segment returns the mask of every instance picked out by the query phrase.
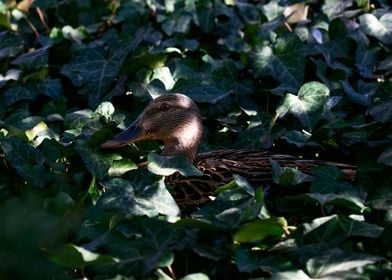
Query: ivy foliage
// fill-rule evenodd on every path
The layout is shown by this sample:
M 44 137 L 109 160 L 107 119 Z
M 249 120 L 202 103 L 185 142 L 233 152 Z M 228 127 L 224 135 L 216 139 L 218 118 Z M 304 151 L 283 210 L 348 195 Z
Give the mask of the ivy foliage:
M 142 279 L 235 279 L 260 278 L 285 279 L 385 279 L 392 274 L 392 179 L 391 175 L 392 161 L 392 11 L 389 1 L 380 0 L 318 1 L 184 0 L 72 1 L 0 1 L 0 279 Z M 206 132 L 200 151 L 220 149 L 266 149 L 305 157 L 346 162 L 358 166 L 356 182 L 348 183 L 337 167 L 317 167 L 311 176 L 271 161 L 273 185 L 263 186 L 252 185 L 236 174 L 232 182 L 218 189 L 214 200 L 187 214 L 181 212 L 165 183 L 165 177 L 175 172 L 196 176 L 200 173 L 182 158 L 168 159 L 159 156 L 160 143 L 147 142 L 112 151 L 103 151 L 99 145 L 132 122 L 151 99 L 166 92 L 181 92 L 191 97 L 201 108 Z M 280 196 L 269 196 L 268 189 L 279 188 Z M 138 166 L 148 160 L 148 169 Z

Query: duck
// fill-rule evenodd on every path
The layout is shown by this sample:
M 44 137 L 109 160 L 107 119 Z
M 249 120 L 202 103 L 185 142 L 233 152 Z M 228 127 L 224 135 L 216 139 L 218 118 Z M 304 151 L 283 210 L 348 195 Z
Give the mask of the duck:
M 356 173 L 356 167 L 349 164 L 325 161 L 316 159 L 305 159 L 290 155 L 272 153 L 266 150 L 236 150 L 230 149 L 198 153 L 198 149 L 202 139 L 203 133 L 202 117 L 196 104 L 189 96 L 179 93 L 168 93 L 155 98 L 125 130 L 101 144 L 101 148 L 106 149 L 120 148 L 136 142 L 148 140 L 156 140 L 163 143 L 163 149 L 160 156 L 184 156 L 196 167 L 202 172 L 203 176 L 194 176 L 184 177 L 177 173 L 166 177 L 166 183 L 169 187 L 173 196 L 180 208 L 203 205 L 211 199 L 219 187 L 232 181 L 234 173 L 243 177 L 253 186 L 261 186 L 272 183 L 272 172 L 271 161 L 277 162 L 280 166 L 296 168 L 302 172 L 309 174 L 314 167 L 322 165 L 332 165 L 338 167 L 343 173 L 346 180 L 354 181 Z

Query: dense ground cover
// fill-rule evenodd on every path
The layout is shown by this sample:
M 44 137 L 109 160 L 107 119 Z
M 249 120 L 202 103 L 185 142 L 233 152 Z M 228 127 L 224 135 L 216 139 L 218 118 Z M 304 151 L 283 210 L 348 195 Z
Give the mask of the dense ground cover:
M 226 279 L 260 277 L 279 279 L 384 279 L 391 275 L 392 239 L 392 144 L 392 13 L 389 1 L 348 0 L 302 1 L 237 1 L 233 0 L 139 1 L 72 1 L 0 1 L 0 279 L 127 279 L 131 277 L 168 279 L 184 277 Z M 164 92 L 182 92 L 194 98 L 202 112 L 206 129 L 201 151 L 228 148 L 268 149 L 300 156 L 347 162 L 358 166 L 357 180 L 351 184 L 333 166 L 316 169 L 308 190 L 296 191 L 297 185 L 307 178 L 294 169 L 285 169 L 274 165 L 273 181 L 288 194 L 272 200 L 259 186 L 250 186 L 240 177 L 218 194 L 216 199 L 186 216 L 181 216 L 178 207 L 166 188 L 160 167 L 151 172 L 135 164 L 147 159 L 148 152 L 160 150 L 160 143 L 144 143 L 113 151 L 102 151 L 98 145 L 129 124 L 152 98 Z M 163 160 L 151 153 L 148 160 L 162 165 Z M 287 20 L 293 9 L 287 7 L 297 2 L 297 13 Z

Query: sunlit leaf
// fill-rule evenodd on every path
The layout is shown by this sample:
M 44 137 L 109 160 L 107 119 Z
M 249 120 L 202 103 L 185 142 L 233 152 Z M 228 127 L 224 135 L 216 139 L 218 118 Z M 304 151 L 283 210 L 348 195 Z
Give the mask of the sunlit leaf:
M 145 215 L 151 217 L 155 216 L 159 213 L 170 216 L 177 216 L 179 213 L 179 208 L 166 188 L 162 179 L 154 181 L 147 177 L 142 180 L 138 180 L 130 181 L 119 178 L 108 181 L 103 183 L 107 190 L 97 202 L 97 206 L 103 209 L 114 209 L 130 217 Z
M 378 19 L 372 14 L 364 14 L 359 17 L 360 25 L 363 31 L 367 34 L 373 36 L 377 38 L 384 43 L 388 44 L 392 44 L 392 13 L 387 13 L 383 15 Z
M 192 165 L 192 163 L 183 156 L 176 156 L 172 157 L 160 156 L 154 153 L 150 153 L 148 156 L 148 170 L 155 174 L 159 175 L 168 176 L 174 174 L 172 173 L 178 172 L 184 176 L 198 176 L 202 175 L 202 172 Z
M 195 273 L 193 274 L 189 274 L 184 277 L 180 278 L 180 280 L 206 280 L 210 279 L 206 274 L 202 273 Z
M 326 251 L 314 258 L 308 260 L 306 266 L 308 271 L 311 276 L 315 278 L 324 277 L 332 277 L 341 273 L 356 268 L 360 268 L 375 262 L 380 261 L 380 258 L 369 255 L 363 254 L 350 253 L 346 253 L 338 249 L 332 249 Z
M 252 242 L 261 240 L 269 236 L 282 236 L 286 231 L 287 225 L 287 221 L 283 218 L 269 218 L 271 219 L 260 220 L 256 220 L 243 225 L 239 229 L 234 236 L 234 241 L 242 243 L 245 242 Z
M 63 265 L 70 268 L 83 268 L 89 265 L 107 264 L 108 263 L 117 262 L 118 259 L 108 256 L 103 255 L 89 251 L 81 247 L 71 244 L 65 244 L 61 248 L 54 250 L 49 251 L 49 258 L 56 263 Z
M 324 85 L 318 82 L 310 82 L 303 85 L 299 91 L 297 96 L 289 93 L 285 97 L 281 105 L 277 109 L 276 111 L 279 117 L 284 117 L 288 113 L 290 113 L 297 117 L 301 122 L 307 129 L 312 130 L 319 120 L 321 116 L 322 110 L 329 95 L 329 89 Z
M 353 0 L 344 1 L 334 0 L 326 0 L 322 7 L 322 11 L 331 19 L 338 17 L 344 13 L 346 9 L 347 8 L 352 6 L 353 4 Z

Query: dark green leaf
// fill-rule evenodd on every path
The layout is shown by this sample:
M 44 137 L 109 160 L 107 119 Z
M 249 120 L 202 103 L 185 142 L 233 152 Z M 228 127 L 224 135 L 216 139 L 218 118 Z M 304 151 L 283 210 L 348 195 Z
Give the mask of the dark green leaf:
M 99 180 L 100 180 L 107 176 L 109 170 L 112 165 L 114 160 L 119 159 L 119 156 L 111 154 L 103 154 L 98 147 L 91 146 L 88 142 L 83 140 L 79 140 L 76 144 L 75 149 L 79 154 L 86 167 L 91 173 L 94 176 Z
M 280 256 L 271 256 L 260 254 L 258 256 L 257 252 L 250 252 L 244 249 L 237 249 L 235 253 L 236 264 L 239 270 L 243 272 L 252 272 L 259 269 L 271 273 L 271 274 L 286 270 L 293 269 L 293 265 L 287 260 Z
M 63 88 L 60 79 L 46 79 L 41 83 L 39 87 L 40 93 L 44 94 L 54 99 L 55 99 L 59 98 L 62 94 Z
M 389 149 L 383 152 L 379 157 L 377 161 L 380 163 L 382 163 L 389 166 L 392 166 L 392 148 L 389 148 Z
M 48 64 L 49 47 L 43 47 L 41 48 L 36 50 L 29 53 L 26 53 L 21 55 L 14 60 L 13 59 L 12 64 L 19 65 L 24 65 L 31 69 L 33 68 L 37 68 L 45 66 L 49 65 Z
M 332 249 L 326 251 L 314 258 L 308 260 L 306 266 L 309 273 L 313 278 L 320 278 L 324 277 L 326 278 L 330 277 L 331 278 L 335 277 L 339 275 L 343 272 L 352 270 L 353 269 L 359 269 L 367 265 L 380 261 L 381 259 L 377 257 L 365 254 L 346 253 L 338 249 Z
M 35 100 L 37 95 L 36 92 L 21 86 L 17 85 L 12 87 L 5 91 L 4 96 L 4 101 L 7 106 L 11 105 L 19 101 L 24 100 Z
M 377 91 L 373 97 L 372 102 L 369 107 L 369 114 L 376 120 L 385 123 L 391 120 L 392 118 L 392 82 L 386 81 L 388 82 L 383 83 L 379 89 Z
M 2 59 L 8 57 L 13 57 L 15 56 L 22 51 L 23 47 L 23 42 L 21 38 L 15 34 L 7 31 L 2 31 L 4 32 L 0 32 L 0 59 Z
M 6 159 L 22 178 L 35 185 L 40 186 L 44 185 L 52 178 L 44 166 L 45 158 L 43 154 L 38 150 L 34 148 L 30 145 L 26 143 L 21 140 L 14 138 L 9 138 L 1 142 L 1 146 L 5 155 Z
M 305 48 L 302 42 L 294 36 L 291 36 L 286 38 L 279 38 L 273 48 L 269 46 L 256 47 L 252 52 L 251 58 L 253 64 L 253 68 L 257 77 L 271 76 L 282 84 L 281 85 L 293 92 L 297 91 L 301 86 L 303 79 L 305 66 L 303 62 L 305 55 Z

